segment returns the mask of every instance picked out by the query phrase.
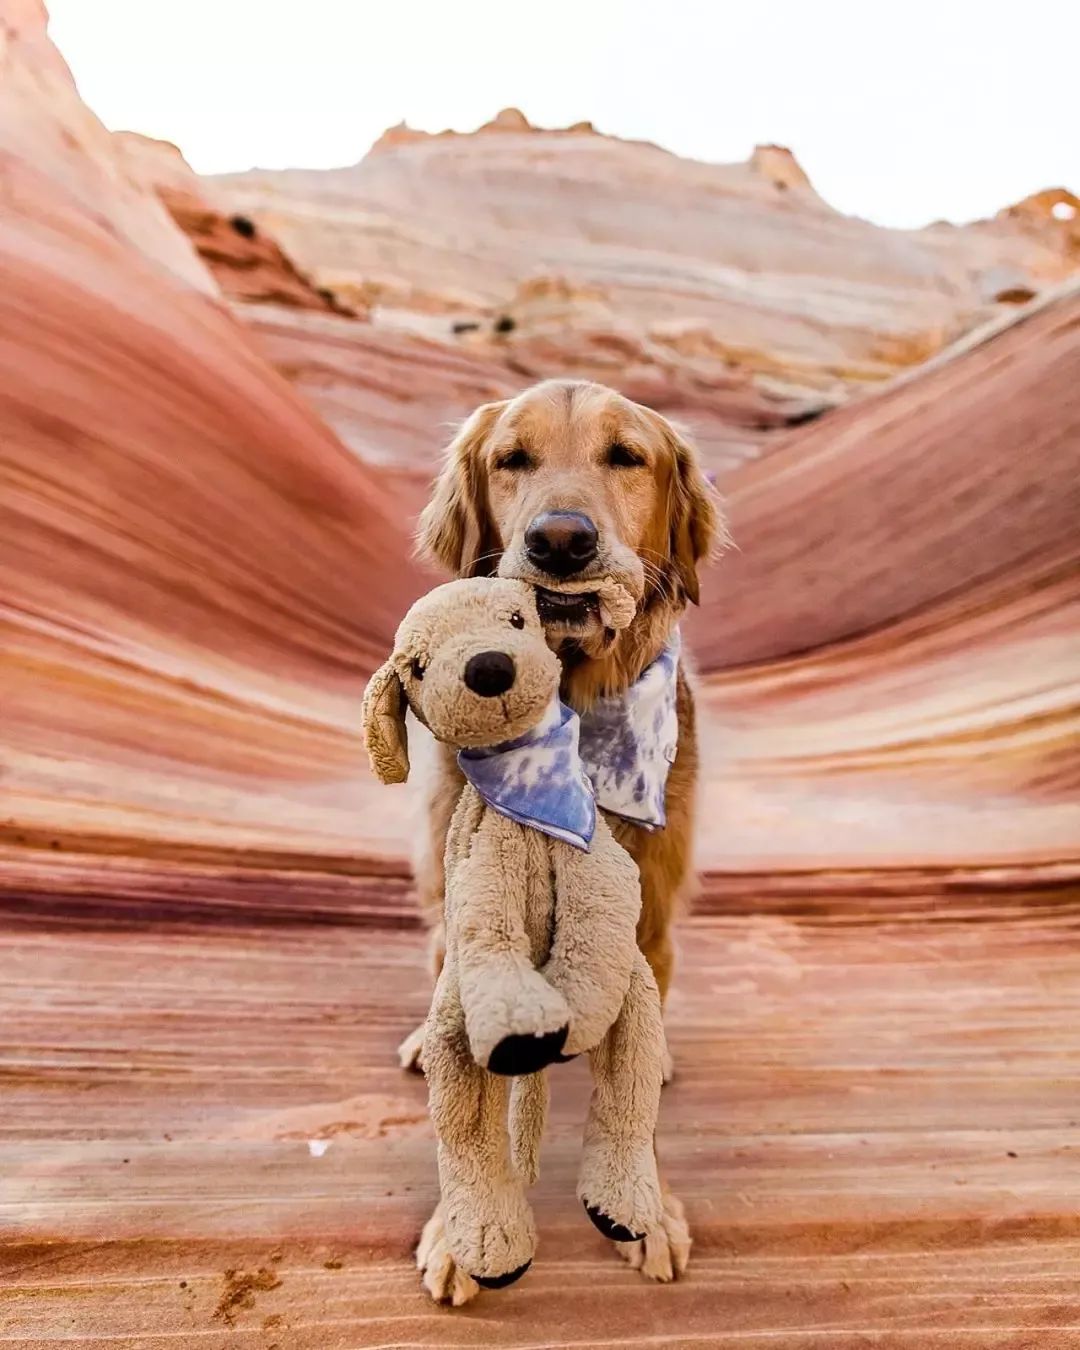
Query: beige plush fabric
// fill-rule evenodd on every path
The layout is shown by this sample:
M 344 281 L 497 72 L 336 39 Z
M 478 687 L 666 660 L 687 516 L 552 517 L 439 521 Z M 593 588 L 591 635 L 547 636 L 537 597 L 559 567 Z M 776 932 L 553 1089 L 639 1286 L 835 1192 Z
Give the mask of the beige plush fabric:
M 423 1056 L 437 1138 L 440 1188 L 439 1234 L 464 1281 L 498 1288 L 521 1276 L 533 1257 L 537 1237 L 525 1190 L 535 1180 L 547 1101 L 545 1065 L 588 1051 L 595 1085 L 586 1128 L 578 1194 L 600 1230 L 622 1242 L 639 1238 L 664 1221 L 653 1145 L 664 1049 L 658 990 L 634 939 L 641 897 L 636 866 L 600 817 L 588 854 L 490 810 L 473 787 L 465 784 L 451 823 L 446 849 L 446 954 L 425 1031 Z M 505 579 L 469 579 L 441 586 L 417 602 L 399 628 L 392 656 L 370 682 L 364 703 L 365 737 L 373 770 L 384 782 L 402 782 L 409 772 L 404 716 L 406 704 L 437 738 L 459 748 L 497 745 L 537 726 L 558 688 L 559 664 L 547 646 L 530 586 Z M 465 684 L 464 671 L 471 657 L 501 652 L 513 660 L 514 683 L 497 697 L 477 695 Z M 599 602 L 607 617 L 619 618 L 620 597 L 607 590 Z
M 613 645 L 618 632 L 630 626 L 637 614 L 638 599 L 628 587 L 611 577 L 582 581 L 572 578 L 551 582 L 549 587 L 567 594 L 596 594 L 600 622 L 597 629 L 580 635 L 578 640 L 586 654 L 595 658 L 601 656 Z

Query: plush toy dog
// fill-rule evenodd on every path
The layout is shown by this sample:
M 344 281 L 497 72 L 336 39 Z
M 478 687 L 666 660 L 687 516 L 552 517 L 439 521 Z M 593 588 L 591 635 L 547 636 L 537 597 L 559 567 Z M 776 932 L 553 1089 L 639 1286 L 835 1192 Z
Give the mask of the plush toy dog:
M 447 836 L 445 897 L 446 957 L 428 1018 L 423 1054 L 436 1133 L 443 1216 L 449 1249 L 459 1269 L 489 1289 L 507 1286 L 526 1272 L 535 1250 L 535 1231 L 525 1188 L 534 1181 L 546 1106 L 545 1066 L 588 1050 L 595 1084 L 586 1127 L 578 1193 L 597 1228 L 616 1241 L 636 1241 L 662 1221 L 653 1139 L 662 1077 L 663 1034 L 657 987 L 634 938 L 641 900 L 637 869 L 595 809 L 591 788 L 577 757 L 577 716 L 558 701 L 560 665 L 546 643 L 532 588 L 519 581 L 485 578 L 452 581 L 416 602 L 398 629 L 393 655 L 368 683 L 363 712 L 366 744 L 374 772 L 386 784 L 407 778 L 406 707 L 439 739 L 455 747 L 466 781 Z M 617 594 L 599 600 L 605 624 L 619 627 L 625 608 Z

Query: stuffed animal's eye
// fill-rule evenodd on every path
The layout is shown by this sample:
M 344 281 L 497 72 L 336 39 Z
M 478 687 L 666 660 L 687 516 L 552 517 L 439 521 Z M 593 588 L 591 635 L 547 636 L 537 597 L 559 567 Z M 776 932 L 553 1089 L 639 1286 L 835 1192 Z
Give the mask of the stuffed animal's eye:
M 421 682 L 424 676 L 425 667 L 419 658 L 412 658 L 410 669 L 414 679 Z
M 608 448 L 606 460 L 609 466 L 619 468 L 639 467 L 644 463 L 644 459 L 637 453 L 622 443 L 615 442 Z
M 496 468 L 514 471 L 526 470 L 533 467 L 533 459 L 527 450 L 519 446 L 497 458 Z
M 510 624 L 517 629 L 523 629 L 525 625 L 525 617 L 519 612 L 514 612 L 510 617 Z

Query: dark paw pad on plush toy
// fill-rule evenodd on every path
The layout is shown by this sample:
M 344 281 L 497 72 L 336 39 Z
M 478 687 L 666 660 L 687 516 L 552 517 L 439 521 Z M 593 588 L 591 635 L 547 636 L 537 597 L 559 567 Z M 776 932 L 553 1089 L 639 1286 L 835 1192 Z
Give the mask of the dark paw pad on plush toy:
M 532 1264 L 530 1259 L 515 1269 L 503 1275 L 489 1277 L 473 1276 L 474 1281 L 485 1289 L 494 1290 L 505 1288 L 514 1283 L 524 1275 Z
M 616 1242 L 630 1242 L 642 1240 L 646 1234 L 636 1232 L 625 1226 L 614 1221 L 596 1206 L 583 1202 L 587 1213 L 592 1222 L 603 1235 Z
M 567 1038 L 569 1027 L 565 1026 L 555 1031 L 539 1035 L 521 1034 L 512 1034 L 505 1037 L 492 1050 L 487 1067 L 490 1072 L 506 1076 L 517 1076 L 535 1073 L 560 1059 L 562 1050 Z

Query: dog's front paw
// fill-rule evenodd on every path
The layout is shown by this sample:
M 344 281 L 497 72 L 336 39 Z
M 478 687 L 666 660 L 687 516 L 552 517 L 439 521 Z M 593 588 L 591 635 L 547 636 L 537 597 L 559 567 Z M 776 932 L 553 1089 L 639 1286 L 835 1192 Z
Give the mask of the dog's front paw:
M 480 1291 L 480 1286 L 465 1272 L 458 1267 L 448 1248 L 441 1204 L 424 1226 L 416 1252 L 416 1262 L 422 1278 L 422 1284 L 434 1301 L 459 1307 L 474 1299 Z
M 662 1198 L 663 1215 L 660 1225 L 648 1232 L 642 1240 L 633 1242 L 616 1242 L 616 1251 L 646 1278 L 668 1283 L 684 1274 L 688 1265 L 692 1240 L 689 1231 L 682 1202 L 669 1192 L 665 1191 Z
M 400 1044 L 397 1051 L 400 1067 L 405 1070 L 423 1074 L 423 1060 L 422 1056 L 426 1027 L 426 1022 L 422 1022 L 411 1032 L 404 1039 Z

